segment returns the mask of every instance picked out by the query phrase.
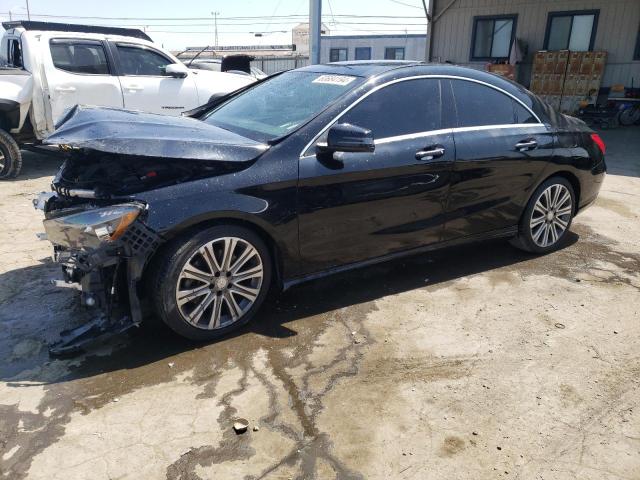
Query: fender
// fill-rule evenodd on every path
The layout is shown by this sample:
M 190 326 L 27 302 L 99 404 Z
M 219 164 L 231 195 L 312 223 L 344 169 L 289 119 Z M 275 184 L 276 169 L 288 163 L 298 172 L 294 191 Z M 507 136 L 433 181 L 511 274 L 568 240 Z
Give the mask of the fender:
M 24 124 L 30 106 L 33 88 L 33 78 L 29 73 L 23 70 L 15 69 L 8 70 L 0 70 L 0 90 L 1 94 L 0 103 L 0 113 L 5 121 L 4 128 L 13 133 L 18 133 Z

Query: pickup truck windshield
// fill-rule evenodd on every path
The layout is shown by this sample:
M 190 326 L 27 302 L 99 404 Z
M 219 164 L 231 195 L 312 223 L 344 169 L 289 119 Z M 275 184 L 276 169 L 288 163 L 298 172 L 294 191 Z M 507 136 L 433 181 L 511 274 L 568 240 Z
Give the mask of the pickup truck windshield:
M 218 107 L 203 119 L 204 122 L 262 141 L 278 138 L 291 132 L 326 108 L 332 101 L 361 83 L 364 78 L 353 76 L 293 71 L 285 73 L 259 84 Z

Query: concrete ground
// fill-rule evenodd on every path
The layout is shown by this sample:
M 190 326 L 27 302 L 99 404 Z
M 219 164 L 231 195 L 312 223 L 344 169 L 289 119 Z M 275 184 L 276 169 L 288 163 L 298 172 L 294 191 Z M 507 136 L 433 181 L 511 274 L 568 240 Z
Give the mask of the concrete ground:
M 48 259 L 49 245 L 34 239 L 42 218 L 29 204 L 35 193 L 46 189 L 57 164 L 52 160 L 26 153 L 24 174 L 16 181 L 0 183 L 0 478 L 15 479 L 225 479 L 229 478 L 318 479 L 639 479 L 640 467 L 640 129 L 632 128 L 607 131 L 609 173 L 597 204 L 576 218 L 569 247 L 543 258 L 525 255 L 501 241 L 452 249 L 358 271 L 295 288 L 267 306 L 254 325 L 229 338 L 207 345 L 193 345 L 167 333 L 142 329 L 72 360 L 49 360 L 45 346 L 64 328 L 79 323 L 85 314 L 75 306 L 75 293 L 54 289 L 47 281 L 58 272 Z M 249 420 L 249 432 L 237 436 L 231 428 L 236 417 Z

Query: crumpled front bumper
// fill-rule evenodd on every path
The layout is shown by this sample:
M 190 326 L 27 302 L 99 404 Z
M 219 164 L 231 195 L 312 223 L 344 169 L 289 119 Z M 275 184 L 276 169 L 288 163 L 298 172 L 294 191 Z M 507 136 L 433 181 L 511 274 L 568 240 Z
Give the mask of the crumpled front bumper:
M 41 193 L 33 205 L 44 212 L 46 217 L 44 222 L 46 237 L 53 244 L 53 260 L 61 265 L 62 278 L 52 281 L 56 286 L 79 290 L 82 305 L 100 310 L 108 322 L 114 319 L 118 321 L 126 317 L 136 326 L 142 321 L 142 312 L 138 290 L 138 284 L 141 279 L 145 265 L 160 243 L 160 237 L 144 223 L 143 218 L 136 219 L 127 229 L 123 236 L 114 241 L 100 241 L 98 237 L 83 235 L 81 229 L 70 229 L 64 222 L 65 217 L 75 214 L 80 210 L 90 211 L 93 207 L 85 205 L 74 208 L 56 210 L 52 205 L 57 199 L 57 194 Z

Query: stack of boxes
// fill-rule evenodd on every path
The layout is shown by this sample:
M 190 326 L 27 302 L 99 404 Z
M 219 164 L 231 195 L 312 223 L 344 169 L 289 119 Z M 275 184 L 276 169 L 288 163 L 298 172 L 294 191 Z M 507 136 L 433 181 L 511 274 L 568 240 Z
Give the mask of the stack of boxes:
M 593 52 L 576 52 L 564 50 L 560 51 L 540 51 L 535 53 L 531 83 L 531 90 L 556 109 L 564 113 L 575 113 L 583 104 L 595 104 L 596 102 L 605 66 L 607 53 L 603 51 Z

